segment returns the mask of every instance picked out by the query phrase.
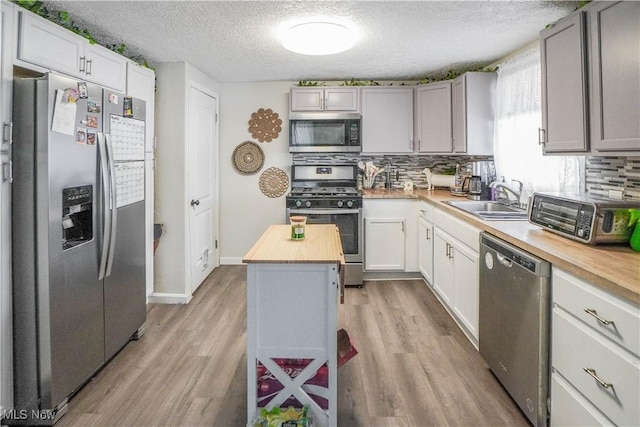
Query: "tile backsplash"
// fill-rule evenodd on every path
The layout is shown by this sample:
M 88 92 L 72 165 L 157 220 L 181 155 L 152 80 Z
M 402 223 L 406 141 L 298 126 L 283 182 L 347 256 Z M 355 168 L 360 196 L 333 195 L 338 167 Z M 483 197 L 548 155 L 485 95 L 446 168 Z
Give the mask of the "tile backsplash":
M 473 160 L 492 160 L 491 156 L 429 156 L 421 155 L 417 156 L 405 155 L 365 155 L 345 153 L 311 154 L 292 153 L 293 164 L 354 164 L 361 160 L 365 162 L 372 161 L 375 166 L 383 167 L 390 163 L 393 168 L 393 175 L 392 184 L 393 188 L 402 189 L 404 181 L 412 180 L 415 188 L 426 188 L 426 177 L 423 172 L 424 168 L 430 168 L 433 173 L 442 173 L 445 169 L 454 168 L 456 164 Z M 384 176 L 377 176 L 374 188 L 384 187 Z M 398 173 L 398 180 L 395 179 L 396 169 Z
M 415 188 L 424 188 L 426 184 L 426 177 L 422 172 L 424 168 L 430 168 L 433 173 L 439 173 L 448 168 L 455 167 L 456 163 L 474 160 L 486 160 L 492 157 L 452 156 L 396 155 L 366 155 L 343 153 L 317 154 L 305 154 L 297 153 L 292 155 L 293 164 L 353 164 L 361 160 L 365 162 L 371 161 L 377 166 L 383 166 L 390 163 L 399 171 L 399 180 L 392 180 L 393 188 L 402 188 L 405 180 L 413 180 Z M 586 189 L 588 193 L 601 197 L 609 197 L 609 190 L 623 191 L 623 199 L 640 201 L 640 157 L 586 157 L 585 167 L 586 173 Z M 384 176 L 379 176 L 376 180 L 376 187 L 383 186 Z
M 623 191 L 624 199 L 640 201 L 640 157 L 587 157 L 585 166 L 586 172 L 586 188 L 589 193 L 596 196 L 605 197 L 609 197 L 609 190 Z

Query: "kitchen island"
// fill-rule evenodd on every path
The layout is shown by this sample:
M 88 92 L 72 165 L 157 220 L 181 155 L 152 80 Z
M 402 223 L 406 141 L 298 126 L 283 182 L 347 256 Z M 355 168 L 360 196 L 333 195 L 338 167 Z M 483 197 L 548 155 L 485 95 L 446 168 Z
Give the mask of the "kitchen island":
M 292 395 L 300 404 L 308 405 L 317 426 L 337 426 L 337 305 L 340 276 L 344 260 L 339 232 L 336 225 L 306 225 L 305 240 L 291 240 L 291 225 L 271 225 L 243 258 L 243 262 L 247 264 L 247 422 L 251 422 L 258 409 L 264 407 L 269 410 L 277 406 L 288 406 Z

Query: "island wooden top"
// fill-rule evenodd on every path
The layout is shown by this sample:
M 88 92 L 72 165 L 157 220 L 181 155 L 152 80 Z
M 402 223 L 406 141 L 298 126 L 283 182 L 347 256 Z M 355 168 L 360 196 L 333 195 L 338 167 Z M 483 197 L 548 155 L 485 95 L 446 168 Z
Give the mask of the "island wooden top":
M 345 264 L 339 232 L 336 224 L 306 224 L 305 240 L 291 240 L 291 225 L 271 225 L 243 258 L 243 263 L 335 263 L 341 265 Z
M 627 245 L 603 245 L 593 246 L 580 243 L 547 231 L 527 221 L 486 221 L 443 202 L 450 200 L 464 200 L 460 197 L 452 196 L 448 190 L 416 190 L 408 192 L 394 189 L 366 189 L 364 193 L 364 199 L 417 199 L 427 201 L 450 214 L 458 217 L 481 229 L 553 264 L 613 293 L 640 304 L 640 253 L 634 251 Z

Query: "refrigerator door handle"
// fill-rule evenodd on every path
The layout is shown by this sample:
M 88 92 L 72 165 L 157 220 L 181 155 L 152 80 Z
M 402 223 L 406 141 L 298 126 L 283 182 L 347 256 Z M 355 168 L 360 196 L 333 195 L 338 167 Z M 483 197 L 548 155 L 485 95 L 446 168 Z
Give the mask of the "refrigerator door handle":
M 106 268 L 109 249 L 109 241 L 111 234 L 111 230 L 112 226 L 111 221 L 111 216 L 106 213 L 111 210 L 110 197 L 110 188 L 109 168 L 105 146 L 106 144 L 103 133 L 99 132 L 97 135 L 101 174 L 102 200 L 103 209 L 102 210 L 102 222 L 103 226 L 102 245 L 100 260 L 99 275 L 98 279 L 101 280 L 105 278 Z
M 116 234 L 117 226 L 117 204 L 116 179 L 114 157 L 109 134 L 105 134 L 106 148 L 109 166 L 110 182 L 111 192 L 110 190 L 111 213 L 111 235 L 109 241 L 109 248 L 106 269 L 105 276 L 110 276 L 112 267 L 115 249 Z

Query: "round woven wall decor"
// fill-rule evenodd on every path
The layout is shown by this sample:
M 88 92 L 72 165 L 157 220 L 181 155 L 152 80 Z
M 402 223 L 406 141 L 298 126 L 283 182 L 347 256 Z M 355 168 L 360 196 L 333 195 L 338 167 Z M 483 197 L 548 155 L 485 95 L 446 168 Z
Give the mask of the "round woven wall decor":
M 259 181 L 260 190 L 267 196 L 271 198 L 276 198 L 282 196 L 287 191 L 289 184 L 289 179 L 286 173 L 281 169 L 274 167 L 270 167 L 261 174 Z
M 277 138 L 282 130 L 282 121 L 278 116 L 278 114 L 269 109 L 260 108 L 257 112 L 252 113 L 251 118 L 249 121 L 249 126 L 248 130 L 251 134 L 253 138 L 257 139 L 260 142 L 271 142 L 272 140 Z
M 257 143 L 246 141 L 236 147 L 233 152 L 232 158 L 233 164 L 237 171 L 243 174 L 249 175 L 257 173 L 261 169 L 264 164 L 264 153 Z

